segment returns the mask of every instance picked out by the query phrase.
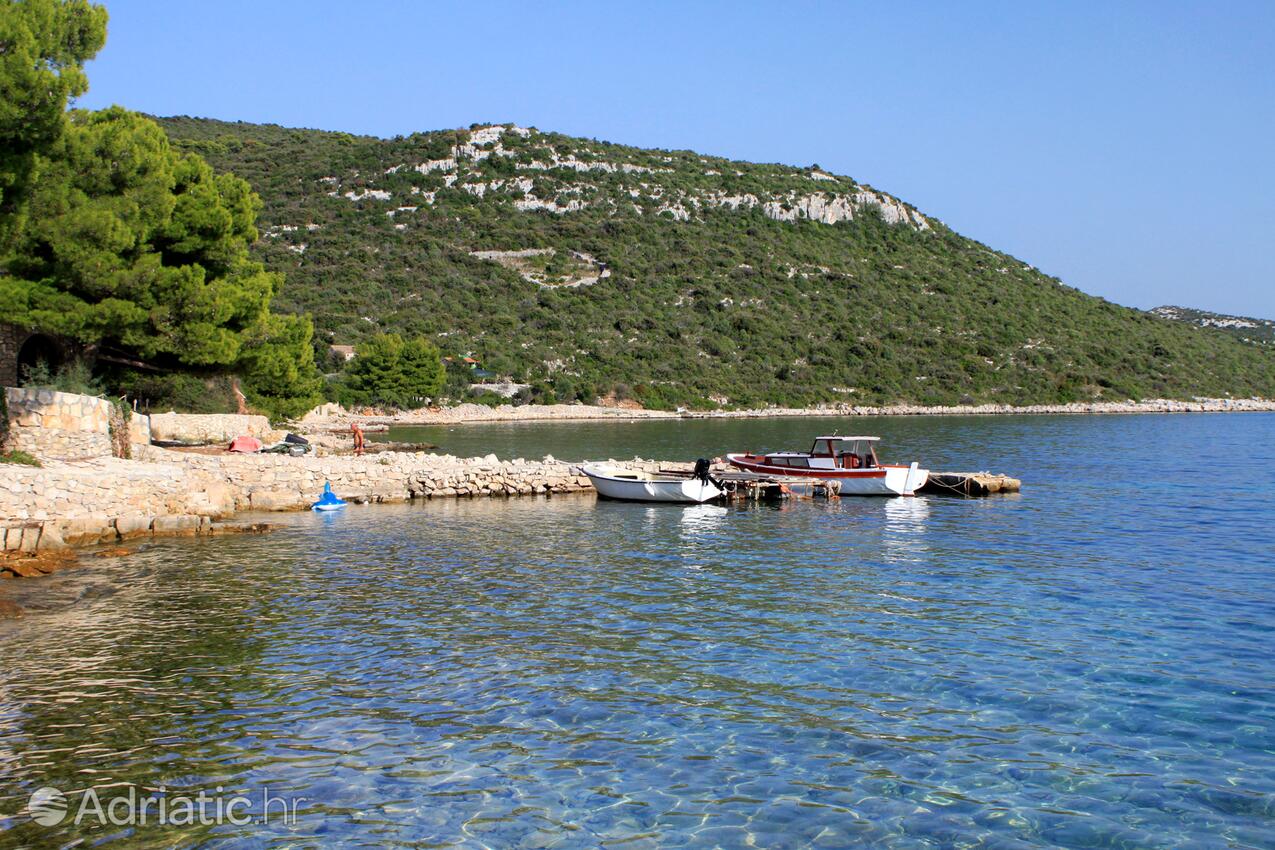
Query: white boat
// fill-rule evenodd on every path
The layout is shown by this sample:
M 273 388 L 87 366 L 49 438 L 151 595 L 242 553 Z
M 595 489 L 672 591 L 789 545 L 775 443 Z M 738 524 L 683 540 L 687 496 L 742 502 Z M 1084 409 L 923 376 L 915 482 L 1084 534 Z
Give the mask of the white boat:
M 911 496 L 927 482 L 929 473 L 915 462 L 909 465 L 883 464 L 878 461 L 873 445 L 881 439 L 875 436 L 833 436 L 816 437 L 810 452 L 783 451 L 764 453 L 734 453 L 725 455 L 731 465 L 748 472 L 761 475 L 805 478 L 822 482 L 838 481 L 840 495 Z
M 723 495 L 723 490 L 706 475 L 696 477 L 654 473 L 617 466 L 600 464 L 585 464 L 582 470 L 601 496 L 612 499 L 650 502 L 701 503 L 713 500 Z

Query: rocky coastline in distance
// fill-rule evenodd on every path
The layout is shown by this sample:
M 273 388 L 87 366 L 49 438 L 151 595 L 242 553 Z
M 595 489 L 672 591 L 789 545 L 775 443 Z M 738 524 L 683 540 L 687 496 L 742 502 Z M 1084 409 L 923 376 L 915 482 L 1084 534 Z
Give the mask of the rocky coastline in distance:
M 1275 399 L 1197 398 L 1189 401 L 1166 399 L 1114 402 L 1082 402 L 1030 405 L 991 404 L 936 406 L 906 404 L 879 406 L 841 404 L 806 408 L 771 407 L 740 410 L 703 411 L 661 411 L 632 407 L 574 404 L 489 406 L 471 403 L 443 408 L 425 408 L 388 415 L 351 413 L 332 406 L 303 420 L 306 425 L 317 428 L 326 423 L 347 423 L 355 421 L 368 425 L 426 426 L 431 425 L 519 421 L 562 421 L 640 419 L 699 419 L 850 416 L 906 416 L 1127 414 L 1238 412 L 1275 412 Z

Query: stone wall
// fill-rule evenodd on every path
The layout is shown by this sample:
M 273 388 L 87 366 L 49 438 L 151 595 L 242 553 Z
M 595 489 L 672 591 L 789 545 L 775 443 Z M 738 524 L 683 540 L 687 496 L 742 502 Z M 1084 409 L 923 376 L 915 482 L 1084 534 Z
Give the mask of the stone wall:
M 177 514 L 227 515 L 234 510 L 235 501 L 230 489 L 214 478 L 200 476 L 181 463 L 142 463 L 104 456 L 90 461 L 67 462 L 49 461 L 41 468 L 7 464 L 0 479 L 0 523 L 136 515 L 155 516 Z
M 9 324 L 0 323 L 0 387 L 16 385 L 18 381 L 17 366 L 17 359 L 22 341 L 29 335 L 28 331 Z
M 202 445 L 220 445 L 227 444 L 238 436 L 253 436 L 268 444 L 279 441 L 287 433 L 272 428 L 267 417 L 258 415 L 216 414 L 184 414 L 171 412 L 150 415 L 150 435 L 153 440 Z
M 112 404 L 105 399 L 44 389 L 10 388 L 4 389 L 9 418 L 9 436 L 7 448 L 25 451 L 43 460 L 74 460 L 110 456 L 114 453 L 110 432 Z M 131 445 L 144 446 L 150 443 L 149 417 L 133 414 L 129 420 L 129 441 Z
M 112 447 L 109 429 L 111 404 L 103 399 L 42 389 L 24 389 L 9 387 L 4 390 L 8 409 L 10 430 L 8 448 L 27 452 L 42 459 L 72 459 L 111 456 Z
M 149 416 L 133 413 L 129 419 L 130 445 L 135 446 L 149 446 L 152 440 Z

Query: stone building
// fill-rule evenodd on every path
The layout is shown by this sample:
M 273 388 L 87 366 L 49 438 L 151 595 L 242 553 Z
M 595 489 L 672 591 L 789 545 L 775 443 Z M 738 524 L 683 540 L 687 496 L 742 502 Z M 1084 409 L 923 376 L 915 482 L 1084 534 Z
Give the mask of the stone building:
M 66 349 L 63 343 L 48 335 L 10 324 L 0 323 L 0 386 L 17 386 L 23 369 L 43 360 L 54 369 L 65 361 Z

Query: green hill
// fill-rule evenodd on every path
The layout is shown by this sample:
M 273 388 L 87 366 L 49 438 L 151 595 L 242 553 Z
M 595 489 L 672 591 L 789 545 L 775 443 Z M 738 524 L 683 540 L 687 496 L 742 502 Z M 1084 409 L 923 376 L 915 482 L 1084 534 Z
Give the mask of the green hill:
M 684 151 L 648 150 L 512 127 L 478 127 L 384 140 L 338 133 L 186 118 L 159 119 L 175 144 L 247 179 L 265 201 L 257 253 L 272 268 L 288 275 L 277 308 L 312 312 L 321 339 L 349 345 L 378 330 L 428 334 L 452 355 L 472 355 L 494 374 L 552 386 L 559 398 L 628 393 L 650 407 L 800 405 L 824 402 L 1025 403 L 1163 396 L 1275 396 L 1275 355 L 1215 329 L 1193 327 L 1084 295 L 1014 258 L 964 237 L 908 205 L 851 178 L 809 168 L 745 163 Z

